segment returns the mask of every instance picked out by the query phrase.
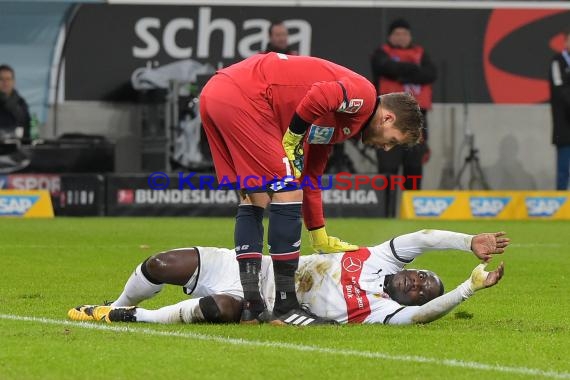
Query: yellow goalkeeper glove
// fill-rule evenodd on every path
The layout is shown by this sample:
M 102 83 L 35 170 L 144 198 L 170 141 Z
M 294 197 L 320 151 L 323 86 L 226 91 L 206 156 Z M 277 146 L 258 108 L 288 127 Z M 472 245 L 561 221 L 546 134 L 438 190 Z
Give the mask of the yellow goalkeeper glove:
M 300 178 L 301 174 L 303 170 L 303 157 L 304 153 L 303 148 L 303 140 L 304 134 L 297 134 L 290 131 L 288 128 L 283 137 L 282 144 L 284 148 L 287 158 L 291 165 L 292 171 L 292 175 L 296 178 Z
M 328 236 L 325 227 L 320 228 L 315 230 L 309 231 L 310 235 L 311 243 L 314 250 L 318 253 L 332 253 L 358 250 L 358 246 L 343 241 L 336 237 Z

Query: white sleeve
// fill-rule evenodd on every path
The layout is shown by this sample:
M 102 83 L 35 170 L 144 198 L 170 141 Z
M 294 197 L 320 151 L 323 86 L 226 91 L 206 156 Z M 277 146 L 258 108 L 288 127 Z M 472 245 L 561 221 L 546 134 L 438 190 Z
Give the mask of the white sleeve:
M 431 230 L 427 229 L 396 237 L 389 242 L 392 253 L 398 260 L 404 263 L 409 263 L 416 257 L 429 250 L 440 250 L 453 249 L 471 252 L 471 242 L 474 235 L 438 230 Z
M 442 317 L 452 310 L 462 302 L 473 294 L 473 292 L 470 287 L 470 281 L 469 279 L 455 289 L 421 306 L 410 306 L 401 308 L 384 321 L 385 324 L 400 325 L 419 323 L 429 323 Z
M 552 82 L 554 86 L 561 86 L 563 85 L 563 81 L 559 62 L 557 60 L 553 60 L 551 64 L 551 72 Z

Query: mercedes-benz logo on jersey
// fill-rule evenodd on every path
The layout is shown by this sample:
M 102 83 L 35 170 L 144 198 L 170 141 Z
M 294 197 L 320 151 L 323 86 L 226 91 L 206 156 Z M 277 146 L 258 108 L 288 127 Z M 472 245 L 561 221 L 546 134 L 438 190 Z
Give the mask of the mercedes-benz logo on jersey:
M 342 265 L 344 269 L 348 272 L 355 272 L 359 271 L 362 267 L 362 263 L 360 259 L 352 257 L 348 257 L 343 260 Z

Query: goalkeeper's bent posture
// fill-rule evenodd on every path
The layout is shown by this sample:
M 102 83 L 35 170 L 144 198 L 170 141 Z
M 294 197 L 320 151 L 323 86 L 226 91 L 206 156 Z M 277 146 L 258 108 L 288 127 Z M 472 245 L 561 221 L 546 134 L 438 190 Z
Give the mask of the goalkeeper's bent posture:
M 495 285 L 503 277 L 504 267 L 503 262 L 494 271 L 486 272 L 484 267 L 493 254 L 502 254 L 511 241 L 502 232 L 473 235 L 437 230 L 424 230 L 400 236 L 376 246 L 325 255 L 302 256 L 296 278 L 296 289 L 298 300 L 320 315 L 340 323 L 370 323 L 395 324 L 428 323 L 441 317 L 479 290 Z M 243 305 L 243 292 L 239 279 L 239 268 L 233 251 L 220 248 L 197 247 L 171 250 L 152 256 L 136 267 L 117 300 L 108 306 L 83 305 L 69 310 L 68 315 L 73 320 L 87 321 L 92 320 L 112 322 L 188 323 L 203 322 L 218 323 L 239 322 Z M 444 294 L 443 284 L 437 275 L 431 271 L 404 269 L 416 257 L 427 251 L 448 249 L 470 251 L 485 262 L 476 267 L 467 280 L 449 292 Z M 157 294 L 165 284 L 180 285 L 193 298 L 156 310 L 149 310 L 135 306 Z M 269 311 L 274 306 L 274 287 L 271 260 L 264 255 L 261 274 L 261 291 Z M 312 317 L 302 314 L 292 314 L 287 324 L 308 325 Z M 265 315 L 265 321 L 271 321 L 270 315 Z
M 302 175 L 307 176 L 316 187 L 316 178 L 324 172 L 332 145 L 359 136 L 365 144 L 387 150 L 398 144 L 415 144 L 419 141 L 422 117 L 418 104 L 412 96 L 404 93 L 387 94 L 377 98 L 375 87 L 366 78 L 343 67 L 319 58 L 270 53 L 251 57 L 220 71 L 206 84 L 200 96 L 200 114 L 212 153 L 217 175 L 220 181 L 238 182 L 238 178 L 248 178 L 243 198 L 237 212 L 234 236 L 235 250 L 244 300 L 241 323 L 260 323 L 260 317 L 266 313 L 258 285 L 264 240 L 263 219 L 264 209 L 269 205 L 268 243 L 274 270 L 276 295 L 272 318 L 275 324 L 288 324 L 292 315 L 304 315 L 311 324 L 326 324 L 332 321 L 300 308 L 295 292 L 294 274 L 298 266 L 301 235 L 301 209 L 315 250 L 322 253 L 356 250 L 356 246 L 327 235 L 323 213 L 320 189 L 307 186 L 301 191 L 296 180 Z

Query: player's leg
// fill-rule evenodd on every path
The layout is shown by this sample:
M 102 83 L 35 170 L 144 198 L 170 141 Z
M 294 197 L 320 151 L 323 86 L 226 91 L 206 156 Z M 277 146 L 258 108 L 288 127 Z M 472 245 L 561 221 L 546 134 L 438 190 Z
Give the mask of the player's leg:
M 302 190 L 284 191 L 273 193 L 269 219 L 268 241 L 273 267 L 275 287 L 275 300 L 271 322 L 275 325 L 297 325 L 336 324 L 336 321 L 317 316 L 305 308 L 300 307 L 295 291 L 295 273 L 298 267 L 300 252 L 302 223 L 301 218 Z
M 153 297 L 160 291 L 165 284 L 185 286 L 195 273 L 198 266 L 198 254 L 194 248 L 183 248 L 162 252 L 150 257 L 138 266 L 126 283 L 123 291 L 117 300 L 112 303 L 111 306 L 136 306 L 142 301 Z
M 267 102 L 260 99 L 259 105 L 244 95 L 234 82 L 222 75 L 209 82 L 202 94 L 201 111 L 206 131 L 213 130 L 209 135 L 217 142 L 209 144 L 215 147 L 223 143 L 224 153 L 232 159 L 230 165 L 225 165 L 230 159 L 214 161 L 219 180 L 229 172 L 247 194 L 238 208 L 234 233 L 234 241 L 241 282 L 244 293 L 244 308 L 242 319 L 243 323 L 258 323 L 260 314 L 264 312 L 265 307 L 259 291 L 259 276 L 263 246 L 263 216 L 265 207 L 269 204 L 270 198 L 266 192 L 266 183 L 276 178 L 282 178 L 287 174 L 283 162 L 285 156 L 281 143 L 282 134 L 280 128 L 271 116 L 273 111 Z
M 234 239 L 236 256 L 239 266 L 240 279 L 244 294 L 243 323 L 258 323 L 260 314 L 266 309 L 260 293 L 259 286 L 259 280 L 264 237 L 263 218 L 264 211 L 270 199 L 266 192 L 246 195 L 239 206 L 236 218 L 234 233 Z
M 557 146 L 557 164 L 556 185 L 556 189 L 564 191 L 568 189 L 569 184 L 570 168 L 570 145 L 566 145 L 562 146 Z
M 135 306 L 144 300 L 151 298 L 160 292 L 165 284 L 179 285 L 183 286 L 190 285 L 195 279 L 199 262 L 198 253 L 195 248 L 183 248 L 163 252 L 150 257 L 137 266 L 127 281 L 121 294 L 116 301 L 112 302 L 109 306 L 119 307 L 122 306 Z M 82 321 L 90 321 L 94 319 L 92 312 L 95 305 L 82 305 L 68 310 L 68 317 L 73 320 Z
M 233 295 L 223 294 L 214 294 L 214 295 L 187 300 L 155 310 L 151 310 L 138 307 L 126 307 L 98 306 L 93 308 L 92 313 L 95 320 L 109 323 L 116 322 L 140 322 L 166 324 L 183 323 L 198 323 L 202 322 L 215 323 L 234 323 L 240 320 L 242 309 L 242 299 Z
M 285 314 L 291 310 L 300 308 L 295 291 L 295 273 L 298 267 L 300 251 L 302 226 L 301 212 L 302 206 L 302 190 L 274 192 L 269 212 L 268 243 L 274 270 L 276 296 L 274 308 L 274 315 L 279 316 Z

